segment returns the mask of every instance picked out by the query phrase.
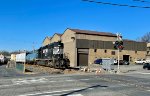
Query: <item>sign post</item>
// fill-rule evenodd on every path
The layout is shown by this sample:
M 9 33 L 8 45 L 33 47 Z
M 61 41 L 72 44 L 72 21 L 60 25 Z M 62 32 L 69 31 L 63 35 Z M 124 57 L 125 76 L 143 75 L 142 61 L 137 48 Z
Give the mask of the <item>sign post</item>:
M 119 66 L 120 59 L 120 55 L 119 51 L 120 51 L 118 47 L 118 66 L 117 73 L 120 73 L 120 64 Z
M 118 57 L 118 64 L 117 73 L 120 73 L 120 62 L 119 64 L 120 60 L 120 51 L 123 50 L 124 46 L 123 48 L 123 43 L 122 36 L 121 35 L 117 33 L 116 36 L 117 34 L 117 39 L 114 43 L 114 48 L 117 49 Z

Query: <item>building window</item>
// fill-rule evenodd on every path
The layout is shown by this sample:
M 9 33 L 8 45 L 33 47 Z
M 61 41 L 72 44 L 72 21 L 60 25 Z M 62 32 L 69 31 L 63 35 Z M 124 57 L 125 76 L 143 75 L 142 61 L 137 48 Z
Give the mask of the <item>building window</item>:
M 94 49 L 94 52 L 97 52 L 97 49 Z
M 150 51 L 147 51 L 147 55 L 149 55 Z
M 107 50 L 103 51 L 106 53 L 107 53 Z
M 111 55 L 115 55 L 115 51 L 113 51 L 112 50 Z
M 130 58 L 130 62 L 132 62 L 133 61 L 131 56 Z
M 135 54 L 137 54 L 137 51 L 135 51 Z

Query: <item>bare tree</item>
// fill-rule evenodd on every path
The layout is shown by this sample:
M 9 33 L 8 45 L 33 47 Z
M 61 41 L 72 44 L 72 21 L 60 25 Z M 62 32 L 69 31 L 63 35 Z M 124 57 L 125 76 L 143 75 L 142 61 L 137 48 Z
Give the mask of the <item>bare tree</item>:
M 8 51 L 2 50 L 1 52 L 0 50 L 0 54 L 3 54 L 5 56 L 10 56 L 10 52 Z
M 140 38 L 138 38 L 138 41 L 146 42 L 149 43 L 150 41 L 150 32 L 147 32 L 145 35 Z

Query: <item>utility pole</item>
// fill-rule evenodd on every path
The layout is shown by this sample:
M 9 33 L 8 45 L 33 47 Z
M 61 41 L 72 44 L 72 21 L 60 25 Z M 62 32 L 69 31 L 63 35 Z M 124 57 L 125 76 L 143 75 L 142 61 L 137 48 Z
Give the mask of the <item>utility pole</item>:
M 118 53 L 118 65 L 117 72 L 119 75 L 120 71 L 120 67 L 119 62 L 120 64 L 120 58 L 119 47 L 117 47 Z M 117 41 L 119 41 L 119 34 L 117 32 Z
M 120 52 L 119 54 L 120 49 L 118 47 L 118 66 L 117 73 L 120 73 L 120 64 L 119 66 L 120 60 Z
M 33 47 L 32 45 L 33 49 L 33 53 L 35 50 L 35 42 L 33 42 Z

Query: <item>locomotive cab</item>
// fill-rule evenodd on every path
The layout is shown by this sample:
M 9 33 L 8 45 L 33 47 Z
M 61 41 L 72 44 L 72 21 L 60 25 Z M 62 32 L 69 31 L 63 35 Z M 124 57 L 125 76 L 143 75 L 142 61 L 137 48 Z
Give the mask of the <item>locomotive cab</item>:
M 61 44 L 60 40 L 59 42 L 55 42 L 48 45 L 44 46 L 40 48 L 39 48 L 38 52 L 39 50 L 38 59 L 39 57 L 38 61 L 39 59 L 39 64 L 42 65 L 43 65 L 56 68 L 65 68 L 69 67 L 69 64 L 66 62 L 70 61 L 68 60 L 67 59 L 63 57 L 63 50 L 64 46 L 62 42 Z

